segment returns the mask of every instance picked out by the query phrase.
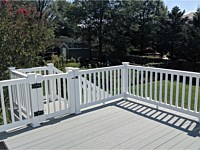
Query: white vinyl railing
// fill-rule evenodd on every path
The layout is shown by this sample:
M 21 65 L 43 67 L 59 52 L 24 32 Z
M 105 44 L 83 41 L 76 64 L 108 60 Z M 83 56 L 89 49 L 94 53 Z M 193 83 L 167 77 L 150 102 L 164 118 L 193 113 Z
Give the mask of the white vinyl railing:
M 123 65 L 85 70 L 79 70 L 79 68 L 75 68 L 67 67 L 65 73 L 54 67 L 52 63 L 46 66 L 33 68 L 21 69 L 9 68 L 11 80 L 0 81 L 0 132 L 15 127 L 31 123 L 34 127 L 38 125 L 49 118 L 67 114 L 80 113 L 82 109 L 87 107 L 117 99 L 133 99 L 152 104 L 194 116 L 200 118 L 200 73 L 182 71 L 147 67 L 129 65 L 126 61 Z
M 200 94 L 200 88 L 199 84 L 200 74 L 198 73 L 182 71 L 165 69 L 137 66 L 128 66 L 128 90 L 129 96 L 147 102 L 151 103 L 171 109 L 178 111 L 183 112 L 187 114 L 199 117 L 200 101 L 199 92 Z
M 0 109 L 2 113 L 2 116 L 0 116 L 2 121 L 2 123 L 1 121 L 2 126 L 0 126 L 2 131 L 13 127 L 17 125 L 18 126 L 23 124 L 24 123 L 30 123 L 29 119 L 32 114 L 30 105 L 29 89 L 30 84 L 27 83 L 27 79 L 26 78 L 22 78 L 20 79 L 16 79 L 10 80 L 0 81 L 0 91 L 1 105 Z
M 43 107 L 46 118 L 50 118 L 52 117 L 59 116 L 57 115 L 63 113 L 65 114 L 70 112 L 69 107 L 70 103 L 69 98 L 70 100 L 71 94 L 69 93 L 73 93 L 69 90 L 74 90 L 69 88 L 70 87 L 69 85 L 71 81 L 70 79 L 73 77 L 73 73 L 71 72 L 69 72 L 67 73 L 53 74 L 49 75 L 39 76 L 38 79 L 42 84 L 41 96 L 43 100 L 44 104 Z
M 80 102 L 81 108 L 87 107 L 98 103 L 102 103 L 102 101 L 107 101 L 111 98 L 112 100 L 115 96 L 115 98 L 122 97 L 122 72 L 123 66 L 116 66 L 112 67 L 108 67 L 104 68 L 92 69 L 87 70 L 79 71 L 79 82 L 81 90 L 80 91 L 81 95 Z
M 26 78 L 27 76 L 28 75 L 24 73 L 15 69 L 15 67 L 10 67 L 9 70 L 10 75 L 10 79 L 15 79 L 22 78 Z
M 16 69 L 12 67 L 9 69 L 12 70 L 16 72 L 18 73 L 16 74 L 21 74 L 19 73 L 27 75 L 29 73 L 33 73 L 42 75 L 46 75 L 55 74 L 64 73 L 55 67 L 54 66 L 52 63 L 48 63 L 50 64 L 47 64 L 47 66 L 39 67 L 30 68 L 18 69 L 14 70 Z

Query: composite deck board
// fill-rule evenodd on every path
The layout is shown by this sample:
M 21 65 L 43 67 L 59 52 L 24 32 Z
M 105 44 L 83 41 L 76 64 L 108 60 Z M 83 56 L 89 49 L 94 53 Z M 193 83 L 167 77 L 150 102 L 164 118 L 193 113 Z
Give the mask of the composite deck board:
M 160 138 L 152 142 L 145 145 L 146 146 L 141 147 L 141 149 L 155 149 L 163 145 L 167 142 L 172 139 L 174 139 L 179 135 L 183 134 L 183 132 L 179 130 L 175 130 L 172 132 L 168 133 L 164 135 Z
M 186 136 L 183 132 L 182 134 L 177 135 L 179 136 L 174 136 L 174 137 L 167 141 L 163 144 L 155 148 L 159 149 L 161 148 L 164 149 L 172 149 L 173 148 L 179 143 L 185 139 L 187 139 L 187 134 Z
M 83 112 L 82 114 L 71 117 L 66 116 L 66 117 L 44 123 L 41 127 L 34 129 L 30 127 L 22 132 L 18 131 L 13 133 L 8 133 L 0 137 L 0 140 L 4 140 L 9 149 L 175 149 L 173 148 L 182 149 L 186 148 L 189 149 L 200 149 L 199 124 L 189 119 L 160 110 L 129 101 L 120 101 L 112 104 Z
M 74 125 L 77 126 L 97 120 L 98 118 L 102 118 L 107 116 L 115 114 L 115 113 L 123 110 L 119 109 L 112 109 L 112 107 L 107 107 L 103 109 L 97 109 L 99 110 L 92 111 L 83 115 L 79 115 L 75 117 L 73 117 L 69 119 L 65 119 L 57 122 L 55 119 L 52 124 L 56 124 L 56 126 L 44 126 L 40 128 L 39 128 L 35 131 L 30 130 L 29 132 L 26 132 L 20 135 L 18 135 L 18 138 L 24 138 L 26 136 L 31 136 L 38 133 L 38 132 L 42 133 L 43 132 L 51 131 L 55 128 L 56 128 L 64 126 L 67 128 L 74 127 Z M 15 140 L 16 138 L 14 136 L 9 138 L 10 140 L 14 139 Z M 72 124 L 69 124 L 69 122 L 72 123 Z M 76 124 L 73 124 L 74 122 Z M 68 124 L 67 126 L 65 125 Z M 124 104 L 123 102 L 122 104 Z
M 130 119 L 130 118 L 126 120 L 120 120 L 122 121 L 121 123 L 117 122 L 113 122 L 107 125 L 102 125 L 105 123 L 97 125 L 95 129 L 93 130 L 93 129 L 88 128 L 89 131 L 76 132 L 76 136 L 70 135 L 66 135 L 61 138 L 61 140 L 55 142 L 60 142 L 56 145 L 54 144 L 47 146 L 49 147 L 54 149 L 63 148 L 69 148 L 76 145 L 81 143 L 82 142 L 91 141 L 96 138 L 96 137 L 101 136 L 106 134 L 106 136 L 109 132 L 114 131 L 120 128 L 122 128 L 131 122 L 137 122 L 137 118 Z M 41 145 L 37 145 L 36 148 L 44 148 L 46 147 L 48 143 L 48 142 L 46 143 L 42 143 Z M 99 126 L 99 130 L 96 130 L 97 127 L 98 128 Z M 132 120 L 135 119 L 136 119 L 136 121 Z M 68 139 L 66 142 L 65 139 Z M 77 141 L 78 143 L 74 142 Z M 124 117 L 126 118 L 125 115 Z M 104 127 L 101 127 L 102 126 Z
M 196 139 L 192 144 L 188 145 L 185 149 L 198 149 L 199 150 L 200 148 L 200 139 Z
M 85 148 L 93 149 L 100 148 L 100 147 L 103 149 L 109 149 L 113 147 L 115 145 L 120 141 L 125 140 L 131 137 L 133 134 L 134 132 L 134 135 L 138 135 L 141 134 L 141 131 L 146 132 L 149 130 L 150 130 L 159 126 L 151 123 L 146 122 L 142 120 L 143 121 L 134 122 L 116 129 L 110 131 L 105 134 L 104 134 L 97 136 L 94 138 L 77 145 L 73 145 L 75 146 L 70 148 L 74 149 L 78 149 Z M 60 148 L 68 148 L 70 147 L 65 146 L 63 147 Z M 144 130 L 141 130 L 142 129 Z
M 195 141 L 193 137 L 188 137 L 186 138 L 180 142 L 178 143 L 174 146 L 169 149 L 185 149 L 189 146 L 190 147 L 192 147 L 188 145 L 192 145 L 190 144 L 194 143 L 194 141 Z M 198 136 L 197 139 L 199 138 Z M 200 142 L 200 141 L 199 140 L 199 142 Z M 197 149 L 198 149 L 198 148 L 197 147 Z
M 78 131 L 77 130 L 74 137 L 74 133 L 66 135 L 63 135 L 61 140 L 56 141 L 58 146 L 66 145 L 66 143 L 65 139 L 69 139 L 69 141 L 67 145 L 69 146 L 71 144 L 75 141 L 76 143 L 77 141 L 79 142 L 82 140 L 88 140 L 91 138 L 95 137 L 99 135 L 104 134 L 110 131 L 120 127 L 136 121 L 142 118 L 138 118 L 138 117 L 131 114 L 127 112 L 123 112 L 124 116 L 123 114 L 121 117 L 119 115 L 115 116 L 110 120 L 106 120 L 97 124 L 92 127 L 87 128 L 87 130 L 85 131 L 82 130 L 82 126 L 81 129 Z M 38 146 L 42 147 L 46 147 L 47 144 L 49 146 L 47 147 L 55 148 L 55 144 L 49 145 L 49 141 L 45 142 L 47 143 L 41 143 L 41 145 L 37 145 L 38 148 Z M 113 119 L 116 120 L 114 123 Z M 133 106 L 128 105 L 131 107 Z M 80 130 L 82 133 L 79 132 Z M 118 121 L 120 120 L 121 122 Z
M 61 144 L 62 143 L 67 143 L 65 142 L 69 141 L 69 143 L 80 138 L 83 138 L 84 140 L 84 137 L 89 135 L 92 134 L 104 134 L 109 131 L 113 129 L 113 128 L 117 128 L 121 126 L 125 125 L 129 122 L 132 122 L 134 118 L 136 121 L 137 119 L 137 118 L 127 114 L 121 113 L 122 114 L 118 113 L 115 115 L 113 115 L 113 116 L 106 119 L 105 118 L 102 120 L 100 119 L 94 123 L 87 126 L 78 126 L 80 127 L 72 130 L 74 131 L 70 131 L 66 130 L 59 133 L 53 134 L 45 138 L 41 139 L 37 141 L 32 142 L 27 148 L 46 148 L 48 145 L 48 148 L 53 148 L 57 145 Z M 119 118 L 122 122 L 120 124 L 118 121 Z M 19 149 L 24 148 L 24 146 L 23 146 Z M 56 145 L 54 144 L 55 142 L 56 144 Z
M 148 132 L 146 132 L 146 135 L 143 135 L 143 134 L 130 139 L 124 142 L 120 142 L 117 146 L 113 147 L 113 149 L 134 149 L 143 147 L 148 144 L 156 140 L 161 138 L 165 135 L 171 133 L 175 130 L 177 130 L 172 128 L 171 128 L 164 125 L 163 125 L 159 126 L 160 127 L 153 129 L 155 130 L 151 130 Z
M 22 146 L 23 148 L 24 145 L 29 146 L 27 145 L 37 144 L 45 141 L 49 139 L 53 139 L 59 137 L 64 134 L 67 134 L 71 132 L 77 132 L 77 130 L 83 130 L 88 128 L 94 124 L 94 125 L 101 122 L 103 120 L 105 120 L 105 123 L 109 123 L 109 120 L 113 120 L 112 121 L 118 117 L 119 117 L 119 119 L 121 114 L 123 118 L 126 115 L 123 113 L 119 113 L 123 111 L 117 109 L 116 110 L 111 112 L 109 110 L 107 114 L 105 114 L 106 111 L 105 110 L 104 115 L 102 115 L 102 117 L 96 116 L 94 113 L 93 116 L 90 116 L 94 119 L 92 120 L 87 119 L 89 120 L 87 122 L 79 120 L 68 122 L 65 123 L 67 124 L 61 124 L 63 125 L 58 124 L 55 126 L 51 128 L 44 129 L 39 132 L 29 131 L 32 132 L 28 136 L 24 136 L 17 138 L 13 139 L 10 141 L 8 142 L 11 142 L 11 148 L 19 147 L 19 145 L 18 141 L 20 141 L 20 146 Z M 97 118 L 94 118 L 95 115 L 96 117 Z M 119 111 L 116 111 L 117 110 Z

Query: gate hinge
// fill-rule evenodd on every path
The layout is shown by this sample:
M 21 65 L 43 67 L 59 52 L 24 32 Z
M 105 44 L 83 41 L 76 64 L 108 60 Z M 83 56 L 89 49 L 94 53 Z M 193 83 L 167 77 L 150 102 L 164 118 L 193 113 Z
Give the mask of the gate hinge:
M 32 89 L 41 88 L 42 86 L 42 84 L 40 83 L 35 83 L 33 84 L 32 85 Z
M 44 114 L 44 110 L 39 111 L 35 112 L 34 111 L 34 116 L 39 116 Z
M 78 79 L 78 76 L 73 77 L 75 78 L 71 78 L 74 79 Z

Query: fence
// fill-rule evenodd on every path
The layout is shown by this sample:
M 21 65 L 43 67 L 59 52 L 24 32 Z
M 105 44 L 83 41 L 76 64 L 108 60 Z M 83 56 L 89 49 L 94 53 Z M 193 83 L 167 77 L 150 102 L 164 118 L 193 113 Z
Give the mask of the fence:
M 131 97 L 137 99 L 160 106 L 164 107 L 181 112 L 198 117 L 200 117 L 199 111 L 200 109 L 200 100 L 199 95 L 200 91 L 199 82 L 200 74 L 198 73 L 181 71 L 164 69 L 148 67 L 136 66 L 128 66 L 128 97 Z
M 164 69 L 129 65 L 129 63 L 122 63 L 124 65 L 86 70 L 80 70 L 77 68 L 66 68 L 66 73 L 64 73 L 53 66 L 53 64 L 49 64 L 44 67 L 21 69 L 9 68 L 11 80 L 0 81 L 0 96 L 1 100 L 0 109 L 0 122 L 2 123 L 0 126 L 0 132 L 23 125 L 30 124 L 37 127 L 41 121 L 42 122 L 50 118 L 68 114 L 80 113 L 80 111 L 84 108 L 98 104 L 107 102 L 111 100 L 132 98 L 138 100 L 187 114 L 200 118 L 200 100 L 199 96 L 200 90 L 200 74 L 198 73 L 173 70 Z

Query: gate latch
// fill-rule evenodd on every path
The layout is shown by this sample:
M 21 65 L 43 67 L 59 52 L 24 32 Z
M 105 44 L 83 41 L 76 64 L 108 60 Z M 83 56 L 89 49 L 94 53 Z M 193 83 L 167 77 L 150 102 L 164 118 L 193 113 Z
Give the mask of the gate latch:
M 34 116 L 39 116 L 44 114 L 44 110 L 39 111 L 35 112 L 34 111 Z
M 42 84 L 40 83 L 35 83 L 30 86 L 32 86 L 32 90 L 33 89 L 41 88 L 42 86 Z
M 71 78 L 74 79 L 78 79 L 78 76 L 73 77 L 75 78 Z

